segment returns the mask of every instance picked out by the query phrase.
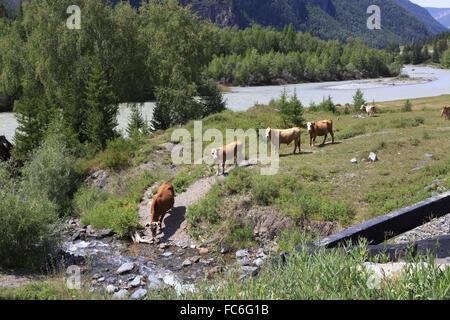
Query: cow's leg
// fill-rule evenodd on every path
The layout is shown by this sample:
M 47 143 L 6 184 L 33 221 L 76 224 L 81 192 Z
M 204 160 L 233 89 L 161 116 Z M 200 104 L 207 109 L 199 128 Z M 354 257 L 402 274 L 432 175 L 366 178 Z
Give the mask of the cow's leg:
M 226 163 L 224 162 L 223 161 L 222 168 L 222 175 L 225 175 L 225 167 Z
M 221 165 L 217 164 L 216 176 L 219 176 L 219 170 L 220 166 Z
M 322 144 L 323 145 L 325 145 L 327 138 L 328 134 L 325 134 L 324 140 Z
M 330 132 L 332 139 L 332 144 L 336 143 L 335 142 L 334 132 L 331 130 Z

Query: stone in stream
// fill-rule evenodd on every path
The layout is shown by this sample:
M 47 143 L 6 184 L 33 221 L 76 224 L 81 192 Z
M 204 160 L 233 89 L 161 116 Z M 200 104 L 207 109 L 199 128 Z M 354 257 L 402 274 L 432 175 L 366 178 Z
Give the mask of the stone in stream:
M 140 276 L 136 276 L 133 281 L 132 280 L 129 284 L 130 287 L 138 287 L 141 283 L 142 277 Z
M 129 294 L 128 290 L 123 289 L 119 291 L 114 294 L 114 298 L 121 299 L 123 299 L 129 296 Z
M 107 294 L 111 294 L 114 293 L 117 289 L 118 288 L 113 285 L 108 285 L 105 290 L 106 290 Z
M 182 264 L 183 267 L 191 266 L 192 265 L 192 261 L 188 259 L 186 259 Z
M 117 274 L 121 274 L 132 271 L 134 269 L 135 265 L 134 263 L 130 262 L 126 263 L 124 263 L 116 272 Z
M 147 295 L 147 290 L 143 289 L 139 289 L 137 290 L 133 293 L 131 297 L 136 300 L 142 299 L 146 297 Z

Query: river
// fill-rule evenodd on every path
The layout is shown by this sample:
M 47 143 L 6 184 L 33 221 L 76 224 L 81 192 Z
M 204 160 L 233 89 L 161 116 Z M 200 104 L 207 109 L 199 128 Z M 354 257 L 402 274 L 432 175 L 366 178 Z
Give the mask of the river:
M 341 104 L 352 103 L 353 97 L 357 88 L 361 89 L 366 100 L 370 102 L 374 100 L 378 102 L 436 96 L 444 94 L 450 94 L 450 70 L 445 70 L 422 66 L 405 66 L 401 73 L 409 74 L 410 78 L 418 78 L 422 80 L 393 81 L 389 78 L 365 80 L 311 83 L 295 84 L 283 86 L 237 87 L 231 87 L 232 92 L 223 94 L 227 103 L 227 107 L 235 111 L 245 111 L 257 103 L 266 104 L 273 98 L 278 98 L 285 87 L 290 95 L 296 90 L 299 98 L 306 107 L 312 102 L 319 103 L 330 94 L 335 104 Z M 0 113 L 0 135 L 5 135 L 11 141 L 17 126 L 17 122 L 12 112 Z M 128 104 L 121 104 L 119 109 L 118 124 L 118 130 L 124 132 L 127 125 L 130 113 Z M 145 118 L 150 122 L 155 102 L 148 102 L 142 105 L 142 111 Z

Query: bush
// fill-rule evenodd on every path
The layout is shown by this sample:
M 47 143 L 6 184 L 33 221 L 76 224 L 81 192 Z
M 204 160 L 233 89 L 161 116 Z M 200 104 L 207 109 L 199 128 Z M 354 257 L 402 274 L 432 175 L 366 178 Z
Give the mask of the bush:
M 359 89 L 358 88 L 354 96 L 353 97 L 353 107 L 355 112 L 359 112 L 362 105 L 363 105 L 366 103 L 363 92 Z
M 91 225 L 95 228 L 100 229 L 111 229 L 120 236 L 125 236 L 132 227 L 137 227 L 139 223 L 139 215 L 135 203 L 125 200 L 109 199 L 104 202 L 96 203 L 94 207 L 83 217 L 82 222 L 87 225 Z
M 251 176 L 249 171 L 243 168 L 237 168 L 231 172 L 228 178 L 224 182 L 224 190 L 229 194 L 236 194 L 243 193 L 248 190 L 251 185 Z
M 42 197 L 35 197 L 33 192 L 28 189 L 23 189 L 16 185 L 14 189 L 0 189 L 0 266 L 5 267 L 19 267 L 32 270 L 36 269 L 45 261 L 46 255 L 57 243 L 56 229 L 58 220 L 57 206 L 53 203 Z
M 408 99 L 402 107 L 401 110 L 401 112 L 411 112 L 412 110 L 412 105 L 409 99 Z
M 75 159 L 70 152 L 64 140 L 64 136 L 59 134 L 55 134 L 47 137 L 41 146 L 34 153 L 31 158 L 32 160 L 26 164 L 23 170 L 23 182 L 31 196 L 39 199 L 44 198 L 56 204 L 58 211 L 61 216 L 71 212 L 71 198 L 78 185 L 78 176 L 75 164 Z

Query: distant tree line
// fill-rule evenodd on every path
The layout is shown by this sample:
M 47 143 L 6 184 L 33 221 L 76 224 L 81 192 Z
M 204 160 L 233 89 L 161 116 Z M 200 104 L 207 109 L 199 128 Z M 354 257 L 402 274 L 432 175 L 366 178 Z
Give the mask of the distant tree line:
M 363 40 L 349 38 L 346 45 L 336 41 L 323 41 L 307 33 L 296 32 L 292 24 L 285 28 L 283 32 L 279 32 L 272 28 L 264 28 L 257 26 L 243 30 L 235 28 L 214 29 L 215 35 L 214 56 L 206 71 L 209 77 L 224 84 L 235 85 L 255 85 L 285 83 L 294 83 L 306 81 L 320 81 L 343 80 L 396 75 L 400 70 L 401 65 L 395 61 L 393 56 L 386 51 L 369 48 Z
M 450 52 L 449 48 L 450 36 L 450 32 L 445 32 L 447 33 L 442 33 L 427 41 L 422 42 L 418 42 L 412 45 L 406 45 L 403 50 L 402 55 L 402 62 L 406 64 L 412 64 L 417 65 L 426 62 L 431 62 L 439 64 L 449 69 L 450 65 Z

